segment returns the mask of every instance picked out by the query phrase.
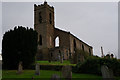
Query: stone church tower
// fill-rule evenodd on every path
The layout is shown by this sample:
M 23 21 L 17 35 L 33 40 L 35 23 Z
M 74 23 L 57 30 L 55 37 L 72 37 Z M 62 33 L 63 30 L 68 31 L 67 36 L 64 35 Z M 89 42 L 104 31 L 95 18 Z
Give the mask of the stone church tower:
M 34 5 L 34 27 L 35 29 L 38 33 L 38 39 L 39 47 L 38 45 L 39 49 L 46 48 L 53 48 L 54 46 L 54 40 L 53 42 L 54 38 L 53 40 L 54 34 L 54 8 L 49 6 L 46 1 L 45 3 L 44 1 L 44 4 L 40 5 L 36 6 L 38 5 Z
M 54 8 L 48 5 L 47 2 L 43 2 L 45 3 L 37 6 L 35 3 L 34 8 L 34 28 L 38 33 L 38 52 L 37 56 L 42 59 L 46 60 L 50 57 L 48 56 L 49 54 L 49 50 L 50 48 L 54 48 Z

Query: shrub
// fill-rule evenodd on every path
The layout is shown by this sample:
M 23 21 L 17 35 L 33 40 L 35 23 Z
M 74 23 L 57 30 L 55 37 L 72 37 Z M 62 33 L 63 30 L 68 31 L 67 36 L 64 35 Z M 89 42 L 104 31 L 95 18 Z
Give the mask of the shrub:
M 73 62 L 74 64 L 78 63 L 82 63 L 83 62 L 90 56 L 89 53 L 82 50 L 76 49 L 74 54 L 73 55 Z
M 99 58 L 95 57 L 89 57 L 84 63 L 83 62 L 79 68 L 79 72 L 84 73 L 96 74 L 100 75 L 101 74 L 100 71 L 101 73 L 100 69 Z
M 87 59 L 84 63 L 80 64 L 82 63 L 78 63 L 74 68 L 73 66 L 73 72 L 80 73 L 94 74 L 101 75 L 101 67 L 102 65 L 106 65 L 109 69 L 112 69 L 114 75 L 116 76 L 120 76 L 120 61 L 114 58 L 113 59 L 107 58 L 101 58 L 93 56 L 92 56 L 88 58 Z

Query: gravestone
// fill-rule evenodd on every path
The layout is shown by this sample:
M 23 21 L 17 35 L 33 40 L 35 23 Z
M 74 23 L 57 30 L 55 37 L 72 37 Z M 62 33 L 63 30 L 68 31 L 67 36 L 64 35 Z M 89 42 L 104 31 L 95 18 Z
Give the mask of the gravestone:
M 63 57 L 61 55 L 60 60 L 60 62 L 63 63 Z
M 53 74 L 51 78 L 51 80 L 60 80 L 60 76 L 56 75 L 58 74 Z
M 18 70 L 17 73 L 20 74 L 23 72 L 22 62 L 20 61 L 18 66 Z
M 64 79 L 65 77 L 65 80 L 72 80 L 72 70 L 71 66 L 66 65 L 68 66 L 63 66 L 62 69 L 62 75 Z
M 40 67 L 39 63 L 36 63 L 35 70 L 35 75 L 40 75 Z
M 63 63 L 63 56 L 60 52 L 60 63 Z
M 112 80 L 114 79 L 113 75 L 113 71 L 106 66 L 104 64 L 102 67 L 101 65 L 101 70 L 103 79 L 109 78 L 107 79 Z

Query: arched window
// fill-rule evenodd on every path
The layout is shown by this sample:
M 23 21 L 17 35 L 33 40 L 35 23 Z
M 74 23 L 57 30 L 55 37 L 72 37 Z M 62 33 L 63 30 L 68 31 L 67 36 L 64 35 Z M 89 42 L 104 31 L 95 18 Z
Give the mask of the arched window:
M 55 47 L 59 47 L 59 37 L 56 37 L 55 42 Z
M 50 12 L 49 15 L 49 23 L 52 24 L 52 16 Z
M 84 52 L 84 45 L 82 43 L 82 49 Z
M 75 54 L 76 47 L 76 43 L 75 38 L 73 42 L 74 48 L 74 52 Z
M 39 45 L 42 45 L 42 37 L 43 36 L 39 35 Z
M 89 53 L 91 56 L 91 49 L 89 47 Z
M 42 19 L 41 12 L 39 14 L 39 22 L 42 23 Z

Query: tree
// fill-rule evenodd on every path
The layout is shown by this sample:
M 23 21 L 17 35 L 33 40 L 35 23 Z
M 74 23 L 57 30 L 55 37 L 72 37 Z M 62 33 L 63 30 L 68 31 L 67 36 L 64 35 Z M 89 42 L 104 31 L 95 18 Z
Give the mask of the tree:
M 19 27 L 15 27 L 14 30 L 11 30 L 7 32 L 3 35 L 2 46 L 2 53 L 3 69 L 17 69 L 18 67 L 19 62 L 22 61 L 23 67 L 24 68 L 29 68 L 30 65 L 35 61 L 35 57 L 37 50 L 37 32 L 34 30 L 30 28 L 30 29 L 22 27 L 23 26 L 17 26 Z

